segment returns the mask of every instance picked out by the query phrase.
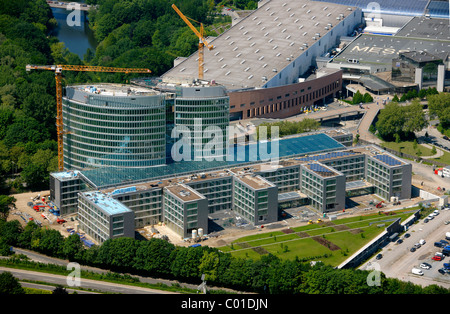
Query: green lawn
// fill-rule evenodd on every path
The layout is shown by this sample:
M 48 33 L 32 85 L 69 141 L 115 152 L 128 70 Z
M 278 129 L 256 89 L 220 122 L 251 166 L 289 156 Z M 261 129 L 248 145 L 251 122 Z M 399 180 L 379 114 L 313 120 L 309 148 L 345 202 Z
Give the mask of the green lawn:
M 407 154 L 412 155 L 419 157 L 418 153 L 419 149 L 422 154 L 420 155 L 422 156 L 429 156 L 433 155 L 433 154 L 430 149 L 420 144 L 417 144 L 417 148 L 414 148 L 414 142 L 410 141 L 411 142 L 404 141 L 406 142 L 395 143 L 397 142 L 383 142 L 381 145 L 388 148 Z
M 398 211 L 393 215 L 376 214 L 346 218 L 333 221 L 327 221 L 319 224 L 315 224 L 292 228 L 293 233 L 286 233 L 279 231 L 266 232 L 244 237 L 234 241 L 231 245 L 220 247 L 221 251 L 230 253 L 234 256 L 244 258 L 259 259 L 263 254 L 271 253 L 283 259 L 293 259 L 296 257 L 307 260 L 320 260 L 333 266 L 337 266 L 355 252 L 375 237 L 385 230 L 385 227 L 392 223 L 395 219 L 400 218 L 403 220 L 410 216 L 412 209 Z M 324 244 L 317 242 L 322 241 Z
M 450 153 L 446 152 L 447 151 L 444 151 L 444 155 L 438 158 L 429 159 L 432 160 L 443 163 L 449 165 L 450 165 Z

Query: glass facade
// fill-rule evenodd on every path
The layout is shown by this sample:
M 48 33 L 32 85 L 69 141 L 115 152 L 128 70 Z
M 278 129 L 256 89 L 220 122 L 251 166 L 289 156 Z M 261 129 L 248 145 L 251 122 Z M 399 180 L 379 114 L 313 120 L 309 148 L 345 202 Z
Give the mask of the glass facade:
M 127 168 L 132 167 L 147 167 L 164 164 L 166 160 L 166 143 L 165 139 L 166 133 L 166 109 L 163 95 L 139 96 L 104 96 L 75 90 L 66 93 L 71 95 L 63 99 L 63 118 L 65 131 L 64 140 L 64 168 L 69 169 L 83 169 L 103 166 Z
M 204 160 L 209 157 L 218 160 L 225 160 L 228 149 L 228 138 L 227 129 L 229 125 L 229 97 L 221 95 L 198 95 L 198 97 L 186 97 L 177 95 L 174 108 L 174 121 L 176 127 L 182 126 L 188 128 L 190 132 L 189 140 L 192 144 L 191 155 L 191 161 L 200 157 Z

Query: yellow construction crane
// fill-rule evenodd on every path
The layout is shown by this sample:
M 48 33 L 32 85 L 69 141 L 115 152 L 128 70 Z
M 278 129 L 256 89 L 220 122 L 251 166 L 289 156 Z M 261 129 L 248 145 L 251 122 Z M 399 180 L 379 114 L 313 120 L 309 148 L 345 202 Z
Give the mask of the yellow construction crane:
M 203 69 L 204 65 L 204 49 L 205 45 L 209 50 L 211 50 L 215 47 L 213 45 L 209 44 L 206 40 L 204 36 L 204 29 L 203 24 L 187 17 L 177 8 L 175 4 L 173 4 L 172 7 L 183 20 L 197 36 L 199 39 L 199 47 L 198 51 L 199 55 L 198 60 L 198 71 L 199 71 L 198 75 L 199 79 L 203 79 L 203 75 L 204 71 Z M 192 24 L 189 20 L 191 20 L 200 24 L 200 31 L 197 30 Z
M 151 73 L 150 69 L 134 68 L 121 68 L 107 67 L 95 66 L 73 65 L 26 65 L 26 71 L 37 70 L 49 70 L 55 72 L 56 86 L 56 92 L 57 114 L 56 120 L 58 151 L 58 167 L 59 171 L 64 171 L 63 150 L 63 134 L 68 133 L 63 130 L 62 101 L 62 71 L 73 71 L 96 72 L 109 72 L 132 73 Z

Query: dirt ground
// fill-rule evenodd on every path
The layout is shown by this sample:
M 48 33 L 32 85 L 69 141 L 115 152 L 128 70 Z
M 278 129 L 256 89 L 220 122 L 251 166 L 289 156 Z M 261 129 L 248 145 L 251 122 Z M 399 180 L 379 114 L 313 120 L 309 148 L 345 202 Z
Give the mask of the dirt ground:
M 56 221 L 58 217 L 49 212 L 49 207 L 41 208 L 41 211 L 37 212 L 31 207 L 28 205 L 31 201 L 34 204 L 43 204 L 42 197 L 46 198 L 49 194 L 48 189 L 47 191 L 31 192 L 11 195 L 16 199 L 15 206 L 16 204 L 16 208 L 10 211 L 10 216 L 9 214 L 8 220 L 17 219 L 24 227 L 30 220 L 34 220 L 38 224 L 44 227 L 49 227 L 57 230 L 61 232 L 64 236 L 68 236 L 69 234 L 66 229 L 68 228 L 72 228 L 76 229 L 76 224 L 75 220 L 71 221 L 70 217 L 63 217 L 67 222 L 63 224 L 58 224 Z M 33 201 L 33 199 L 38 195 L 40 195 L 40 198 Z M 44 214 L 46 218 L 43 217 Z

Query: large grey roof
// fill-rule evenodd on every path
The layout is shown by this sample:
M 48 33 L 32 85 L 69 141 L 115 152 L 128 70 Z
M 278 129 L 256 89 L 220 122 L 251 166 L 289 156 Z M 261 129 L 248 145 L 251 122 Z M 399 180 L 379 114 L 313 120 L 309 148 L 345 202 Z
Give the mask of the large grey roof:
M 418 38 L 431 39 L 450 40 L 450 27 L 448 18 L 428 18 L 423 16 L 421 17 L 415 17 L 402 28 L 395 36 L 408 37 L 414 37 Z
M 204 67 L 204 80 L 214 80 L 230 89 L 235 89 L 249 87 L 260 87 L 264 85 L 261 77 L 266 77 L 268 81 L 277 74 L 272 69 L 281 70 L 287 66 L 296 58 L 306 51 L 304 44 L 312 45 L 318 37 L 317 33 L 322 35 L 332 30 L 342 19 L 341 13 L 345 18 L 351 12 L 347 6 L 304 0 L 291 1 L 287 0 L 271 0 L 263 4 L 256 10 L 211 42 L 216 47 L 210 51 L 205 48 Z M 164 74 L 162 79 L 169 81 L 183 82 L 198 78 L 198 52 L 194 54 Z

